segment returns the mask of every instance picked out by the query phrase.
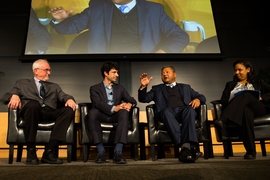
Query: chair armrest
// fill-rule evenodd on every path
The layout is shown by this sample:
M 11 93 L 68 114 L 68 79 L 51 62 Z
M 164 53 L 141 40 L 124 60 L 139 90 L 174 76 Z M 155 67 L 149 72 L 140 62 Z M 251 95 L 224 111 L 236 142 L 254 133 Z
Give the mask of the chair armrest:
M 149 143 L 151 144 L 156 142 L 158 141 L 154 138 L 157 136 L 153 136 L 151 135 L 155 134 L 155 129 L 156 129 L 155 125 L 156 127 L 154 112 L 155 104 L 150 104 L 146 106 L 146 112 L 148 127 L 148 131 Z
M 79 106 L 80 118 L 80 124 L 79 131 L 82 131 L 79 133 L 79 137 L 80 143 L 89 143 L 89 137 L 87 133 L 88 133 L 88 129 L 86 121 L 87 123 L 88 119 L 88 115 L 89 111 L 92 107 L 92 103 L 79 103 L 78 106 Z
M 74 120 L 72 121 L 71 122 L 67 130 L 66 137 L 66 143 L 71 144 L 75 143 L 74 142 L 74 134 L 78 132 L 75 132 L 75 124 Z
M 17 133 L 18 135 L 17 121 L 19 117 L 19 110 L 14 109 L 10 109 L 9 107 L 8 112 L 8 124 L 7 137 L 6 142 L 7 144 L 11 144 L 17 142 Z
M 213 118 L 214 121 L 220 118 L 222 113 L 222 105 L 221 100 L 216 100 L 209 102 L 212 104 L 215 115 L 214 120 Z
M 132 130 L 133 131 L 129 132 L 129 136 L 132 135 L 132 143 L 137 144 L 140 142 L 139 129 L 140 125 L 139 127 L 139 111 L 140 111 L 139 107 L 135 107 L 137 106 L 133 107 L 132 106 L 130 113 L 130 117 Z
M 207 105 L 204 103 L 202 103 L 197 109 L 196 107 L 197 116 L 196 120 L 198 121 L 199 128 L 204 127 L 204 126 L 208 119 L 207 116 Z

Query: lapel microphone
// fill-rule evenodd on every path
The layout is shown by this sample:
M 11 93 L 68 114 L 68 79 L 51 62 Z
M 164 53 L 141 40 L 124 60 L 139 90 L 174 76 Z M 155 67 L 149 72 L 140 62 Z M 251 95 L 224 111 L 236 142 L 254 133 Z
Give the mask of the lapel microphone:
M 113 95 L 112 91 L 111 93 L 110 91 L 109 95 Z

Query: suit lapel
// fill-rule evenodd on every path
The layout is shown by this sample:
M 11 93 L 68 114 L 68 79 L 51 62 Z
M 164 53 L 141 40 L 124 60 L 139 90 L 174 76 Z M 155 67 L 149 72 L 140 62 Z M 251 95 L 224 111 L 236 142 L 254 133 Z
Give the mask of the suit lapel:
M 167 97 L 166 86 L 165 84 L 162 84 L 160 85 L 161 91 L 166 99 L 167 101 Z
M 113 82 L 113 87 L 112 85 L 113 89 L 113 98 L 114 104 L 117 104 L 118 100 L 117 102 L 118 96 L 119 95 L 115 93 L 118 92 L 118 88 Z
M 181 86 L 180 84 L 177 84 L 178 90 L 179 88 L 180 95 L 182 98 L 183 101 L 187 106 L 189 103 L 185 95 L 184 96 L 184 92 L 185 92 L 183 88 L 185 86 Z
M 32 78 L 29 83 L 30 85 L 30 87 L 32 87 L 34 91 L 35 91 L 38 96 L 39 96 L 39 92 L 37 88 L 37 86 L 34 79 Z
M 180 94 L 184 101 L 184 90 L 181 85 L 177 84 L 177 86 L 179 90 Z
M 137 3 L 136 7 L 137 5 L 138 19 L 139 35 L 140 38 L 143 39 L 145 31 L 146 19 L 146 17 L 145 19 L 148 10 L 149 9 L 145 8 L 144 3 Z
M 99 86 L 100 86 L 100 90 L 101 90 L 102 97 L 105 101 L 106 103 L 107 101 L 107 96 L 106 92 L 103 81 L 102 81 Z
M 103 6 L 104 10 L 103 13 L 104 11 L 104 21 L 106 33 L 107 41 L 110 42 L 111 30 L 112 22 L 112 18 L 113 14 L 114 4 L 110 1 L 103 4 L 105 5 Z
M 44 85 L 44 87 L 46 95 L 46 97 L 48 93 L 49 94 L 50 89 L 49 82 L 48 84 L 45 80 Z

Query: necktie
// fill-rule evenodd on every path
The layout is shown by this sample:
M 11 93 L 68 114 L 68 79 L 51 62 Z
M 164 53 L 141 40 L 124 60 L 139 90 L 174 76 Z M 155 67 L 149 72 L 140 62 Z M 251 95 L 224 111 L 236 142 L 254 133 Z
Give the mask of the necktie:
M 44 83 L 41 81 L 39 81 L 41 85 L 40 88 L 40 96 L 44 99 L 46 95 L 44 87 Z
M 119 10 L 124 14 L 125 14 L 124 10 L 128 7 L 127 5 L 123 5 L 119 7 Z
M 175 86 L 173 84 L 167 84 L 167 87 L 168 85 L 171 89 L 172 88 Z

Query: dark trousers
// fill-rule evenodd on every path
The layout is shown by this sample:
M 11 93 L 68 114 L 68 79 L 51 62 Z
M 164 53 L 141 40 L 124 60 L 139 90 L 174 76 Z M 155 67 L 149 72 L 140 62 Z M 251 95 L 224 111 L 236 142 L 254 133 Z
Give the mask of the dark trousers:
M 247 92 L 233 98 L 228 105 L 223 111 L 222 116 L 221 114 L 221 119 L 227 123 L 233 122 L 240 126 L 241 131 L 240 132 L 240 136 L 243 141 L 244 146 L 247 152 L 252 152 L 256 151 L 255 149 L 255 145 L 254 140 L 255 142 L 254 127 L 254 117 L 264 115 L 266 114 L 266 109 L 264 105 L 256 98 L 251 94 Z
M 93 143 L 96 144 L 102 143 L 102 133 L 101 122 L 108 122 L 115 123 L 116 125 L 115 135 L 114 140 L 114 144 L 119 143 L 127 144 L 127 136 L 129 124 L 129 112 L 126 110 L 121 110 L 115 113 L 114 113 L 110 116 L 103 113 L 98 110 L 99 109 L 91 108 L 89 112 L 89 117 L 88 121 L 89 125 L 89 131 L 93 138 Z
M 65 107 L 58 109 L 60 110 L 53 109 L 47 106 L 43 107 L 42 108 L 38 101 L 32 100 L 27 103 L 22 109 L 20 113 L 20 116 L 24 119 L 25 123 L 25 138 L 26 142 L 30 143 L 34 143 L 36 138 L 38 123 L 43 122 L 50 122 L 54 121 L 56 123 L 55 124 L 52 131 L 50 139 L 56 140 L 60 142 L 62 142 L 66 140 L 66 133 L 69 126 L 72 120 L 74 120 L 75 114 L 75 112 L 69 107 Z
M 166 108 L 159 112 L 158 115 L 158 120 L 164 123 L 165 126 L 167 130 L 175 145 L 179 145 L 179 146 L 184 143 L 190 143 L 195 145 L 195 147 L 198 143 L 198 141 L 196 131 L 196 126 L 195 121 L 197 113 L 196 112 L 193 108 L 189 106 L 185 106 L 185 107 L 170 108 Z

